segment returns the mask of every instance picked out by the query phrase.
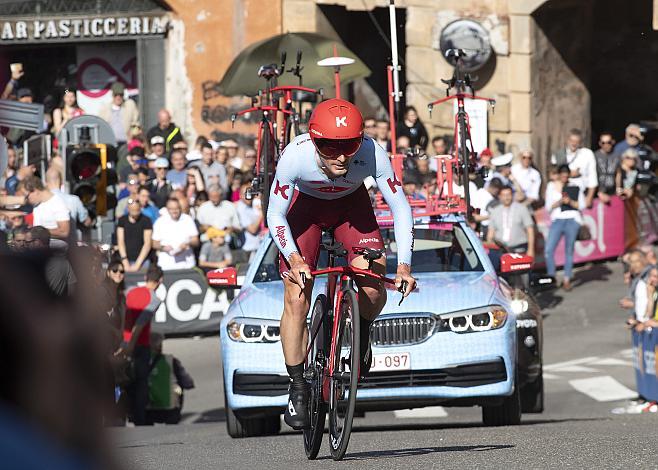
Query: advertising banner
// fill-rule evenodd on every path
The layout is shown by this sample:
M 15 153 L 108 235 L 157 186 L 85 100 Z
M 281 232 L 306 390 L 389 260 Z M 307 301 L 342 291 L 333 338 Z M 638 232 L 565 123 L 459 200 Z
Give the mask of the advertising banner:
M 589 227 L 592 236 L 591 240 L 583 241 L 577 241 L 575 245 L 574 262 L 579 263 L 614 258 L 624 253 L 624 205 L 622 200 L 615 196 L 608 205 L 595 200 L 592 208 L 582 211 L 584 223 Z M 537 227 L 542 236 L 538 242 L 537 247 L 538 263 L 544 262 L 543 254 L 545 240 L 547 240 L 551 222 L 548 212 L 543 208 L 535 212 Z M 564 240 L 561 240 L 555 252 L 556 266 L 562 266 L 565 260 L 564 247 Z
M 124 84 L 127 96 L 135 97 L 138 93 L 137 64 L 135 44 L 91 44 L 76 46 L 77 66 L 76 83 L 78 104 L 86 114 L 98 115 L 103 106 L 107 105 L 112 101 L 111 86 L 115 81 Z
M 205 275 L 202 271 L 196 269 L 184 270 L 165 271 L 164 282 L 156 292 L 157 297 L 163 301 L 156 314 L 152 324 L 152 329 L 166 335 L 177 334 L 195 334 L 218 333 L 221 320 L 228 308 L 232 297 L 232 290 L 216 290 L 208 287 Z M 127 288 L 144 283 L 144 273 L 126 273 L 125 283 Z
M 658 363 L 657 359 L 658 355 L 658 330 L 653 328 L 650 332 L 646 330 L 639 333 L 634 331 L 632 332 L 633 350 L 633 363 L 636 374 L 637 390 L 639 394 L 649 401 L 658 401 L 658 381 L 657 377 L 658 373 L 657 367 Z

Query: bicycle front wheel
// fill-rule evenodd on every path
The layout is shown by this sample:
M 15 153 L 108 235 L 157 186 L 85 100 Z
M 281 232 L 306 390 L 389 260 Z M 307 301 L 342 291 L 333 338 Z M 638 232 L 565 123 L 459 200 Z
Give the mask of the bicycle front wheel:
M 335 339 L 335 351 L 332 358 L 334 370 L 330 380 L 329 413 L 330 448 L 331 455 L 334 460 L 340 460 L 345 456 L 351 433 L 356 401 L 359 367 L 359 346 L 360 320 L 356 293 L 349 288 L 344 294 L 338 309 L 339 321 L 338 329 Z
M 324 380 L 324 373 L 327 355 L 326 350 L 329 344 L 329 333 L 330 327 L 327 322 L 327 297 L 323 294 L 319 294 L 316 299 L 311 312 L 309 338 L 313 342 L 306 360 L 306 373 L 311 389 L 311 395 L 309 403 L 310 428 L 303 431 L 305 451 L 308 459 L 312 460 L 316 458 L 320 448 L 324 431 L 327 408 L 327 404 L 323 401 L 322 392 Z

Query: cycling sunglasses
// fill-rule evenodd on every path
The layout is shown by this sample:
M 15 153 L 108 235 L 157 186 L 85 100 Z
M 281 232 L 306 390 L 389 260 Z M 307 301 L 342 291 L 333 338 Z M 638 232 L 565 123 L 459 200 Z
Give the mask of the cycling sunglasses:
M 318 152 L 323 156 L 330 158 L 336 158 L 341 155 L 348 156 L 352 156 L 358 152 L 362 142 L 362 137 L 359 137 L 351 139 L 332 139 L 316 138 L 314 141 Z

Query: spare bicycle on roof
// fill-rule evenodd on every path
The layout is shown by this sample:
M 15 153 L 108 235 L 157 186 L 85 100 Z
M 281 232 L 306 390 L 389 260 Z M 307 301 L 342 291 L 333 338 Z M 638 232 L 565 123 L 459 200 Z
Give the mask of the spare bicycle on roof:
M 300 114 L 302 101 L 308 101 L 308 96 L 323 98 L 323 90 L 301 86 L 303 82 L 302 71 L 302 53 L 297 51 L 296 66 L 285 69 L 286 53 L 282 53 L 280 64 L 271 63 L 261 66 L 258 71 L 258 76 L 266 80 L 266 86 L 264 90 L 259 90 L 257 96 L 252 98 L 252 106 L 231 115 L 232 125 L 242 115 L 254 112 L 260 114 L 257 135 L 257 156 L 255 172 L 251 187 L 247 190 L 246 198 L 250 199 L 257 195 L 261 195 L 261 206 L 265 224 L 271 183 L 274 175 L 276 162 L 284 149 L 294 136 L 300 134 L 299 124 L 301 119 Z M 295 74 L 299 80 L 299 85 L 277 86 L 276 79 L 286 72 Z

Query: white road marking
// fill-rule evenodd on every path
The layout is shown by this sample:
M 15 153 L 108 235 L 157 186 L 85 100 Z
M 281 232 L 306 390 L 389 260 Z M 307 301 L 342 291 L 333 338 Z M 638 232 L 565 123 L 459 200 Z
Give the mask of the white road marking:
M 599 376 L 590 378 L 570 380 L 569 383 L 574 389 L 600 402 L 615 401 L 637 397 L 637 392 L 628 388 L 610 376 Z
M 542 368 L 545 370 L 553 370 L 560 369 L 567 366 L 576 365 L 595 361 L 600 358 L 595 356 L 593 357 L 589 357 L 572 360 L 548 365 L 546 365 Z
M 561 379 L 562 377 L 549 373 L 543 372 L 543 374 L 542 374 L 544 379 L 552 380 Z
M 633 366 L 632 362 L 614 358 L 605 358 L 601 359 L 591 363 L 591 365 L 608 366 L 628 366 L 632 367 Z
M 632 357 L 633 355 L 633 349 L 631 348 L 627 349 L 625 349 L 620 351 L 619 353 L 621 356 L 628 357 Z
M 435 406 L 433 407 L 429 407 L 413 409 L 397 410 L 393 411 L 396 418 L 404 419 L 433 418 L 439 418 L 448 416 L 448 414 L 443 407 L 439 406 Z
M 593 373 L 600 372 L 599 370 L 579 365 L 572 365 L 570 366 L 566 366 L 555 369 L 550 369 L 556 372 L 560 372 L 560 373 L 564 372 L 577 373 L 581 372 L 582 373 Z

